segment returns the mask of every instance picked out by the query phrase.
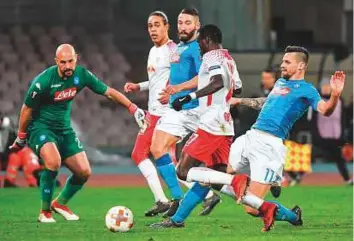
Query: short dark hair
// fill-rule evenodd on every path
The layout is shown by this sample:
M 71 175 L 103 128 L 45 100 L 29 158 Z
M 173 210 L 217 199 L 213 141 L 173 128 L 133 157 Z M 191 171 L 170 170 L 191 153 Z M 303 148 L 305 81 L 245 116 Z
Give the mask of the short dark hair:
M 182 9 L 180 13 L 182 14 L 186 14 L 191 15 L 197 17 L 199 17 L 199 11 L 195 8 L 186 8 Z
M 158 16 L 162 18 L 163 20 L 163 22 L 165 25 L 168 24 L 168 20 L 167 16 L 164 12 L 160 11 L 156 11 L 152 12 L 149 16 L 149 17 L 154 16 Z
M 220 29 L 215 25 L 211 24 L 207 24 L 207 25 L 202 26 L 199 31 L 199 37 L 200 39 L 204 39 L 208 38 L 213 42 L 219 44 L 223 43 L 222 42 L 222 33 Z
M 285 49 L 285 53 L 301 53 L 299 54 L 303 61 L 304 62 L 307 64 L 309 60 L 309 54 L 307 49 L 303 47 L 299 46 L 287 46 Z
M 280 78 L 281 76 L 281 70 L 279 65 L 274 65 L 270 66 L 263 70 L 263 72 L 269 73 L 273 74 L 273 75 L 276 80 Z

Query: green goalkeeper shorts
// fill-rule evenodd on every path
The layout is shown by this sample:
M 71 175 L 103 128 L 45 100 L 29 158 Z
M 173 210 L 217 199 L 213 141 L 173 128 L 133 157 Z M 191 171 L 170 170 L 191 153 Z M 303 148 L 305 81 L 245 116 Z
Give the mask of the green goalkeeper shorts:
M 63 161 L 67 158 L 72 156 L 80 152 L 84 151 L 83 145 L 78 138 L 73 130 L 66 131 L 64 132 L 54 131 L 47 129 L 41 128 L 39 129 L 34 129 L 29 132 L 28 143 L 29 147 L 33 150 L 35 154 L 39 157 L 40 150 L 45 143 L 52 142 L 55 144 L 58 150 Z

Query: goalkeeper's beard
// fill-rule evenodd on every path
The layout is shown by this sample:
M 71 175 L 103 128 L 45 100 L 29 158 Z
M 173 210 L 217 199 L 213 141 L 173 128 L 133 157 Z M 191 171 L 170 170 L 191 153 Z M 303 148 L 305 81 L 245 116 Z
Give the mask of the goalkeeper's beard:
M 69 77 L 73 75 L 74 70 L 70 69 L 65 69 L 67 70 L 62 71 L 62 76 L 65 77 Z M 70 72 L 71 70 L 71 74 L 69 74 Z

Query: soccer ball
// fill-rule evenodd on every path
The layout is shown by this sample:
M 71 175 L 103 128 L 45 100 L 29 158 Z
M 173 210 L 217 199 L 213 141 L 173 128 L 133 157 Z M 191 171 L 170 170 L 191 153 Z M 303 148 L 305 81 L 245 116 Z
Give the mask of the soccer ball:
M 133 224 L 133 214 L 131 210 L 123 206 L 115 206 L 110 209 L 107 213 L 105 217 L 105 222 L 106 226 L 110 231 L 115 232 L 126 232 L 130 230 L 132 228 Z

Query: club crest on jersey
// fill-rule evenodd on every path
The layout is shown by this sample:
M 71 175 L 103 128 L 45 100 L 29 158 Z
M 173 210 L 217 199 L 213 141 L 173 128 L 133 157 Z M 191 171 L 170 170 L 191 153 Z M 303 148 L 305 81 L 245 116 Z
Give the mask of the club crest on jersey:
M 149 73 L 153 73 L 157 71 L 155 70 L 154 66 L 148 66 L 147 69 L 148 74 Z
M 290 88 L 286 87 L 280 87 L 276 86 L 271 92 L 271 94 L 277 95 L 281 95 L 284 96 L 290 93 Z
M 39 141 L 43 141 L 47 138 L 46 137 L 45 135 L 41 135 L 39 139 L 41 140 Z
M 72 87 L 72 88 L 65 89 L 61 91 L 56 91 L 54 95 L 54 100 L 55 102 L 62 101 L 66 100 L 73 99 L 77 92 L 77 88 L 76 87 Z
M 180 59 L 180 53 L 177 52 L 179 51 L 173 51 L 175 52 L 171 53 L 170 60 L 171 63 L 178 63 Z
M 187 49 L 188 49 L 189 46 L 182 46 L 184 47 L 180 47 L 174 48 L 171 54 L 170 59 L 171 57 L 170 62 L 173 63 L 178 63 L 180 61 L 180 57 L 183 52 Z
M 79 83 L 79 77 L 74 77 L 74 85 L 78 85 Z

